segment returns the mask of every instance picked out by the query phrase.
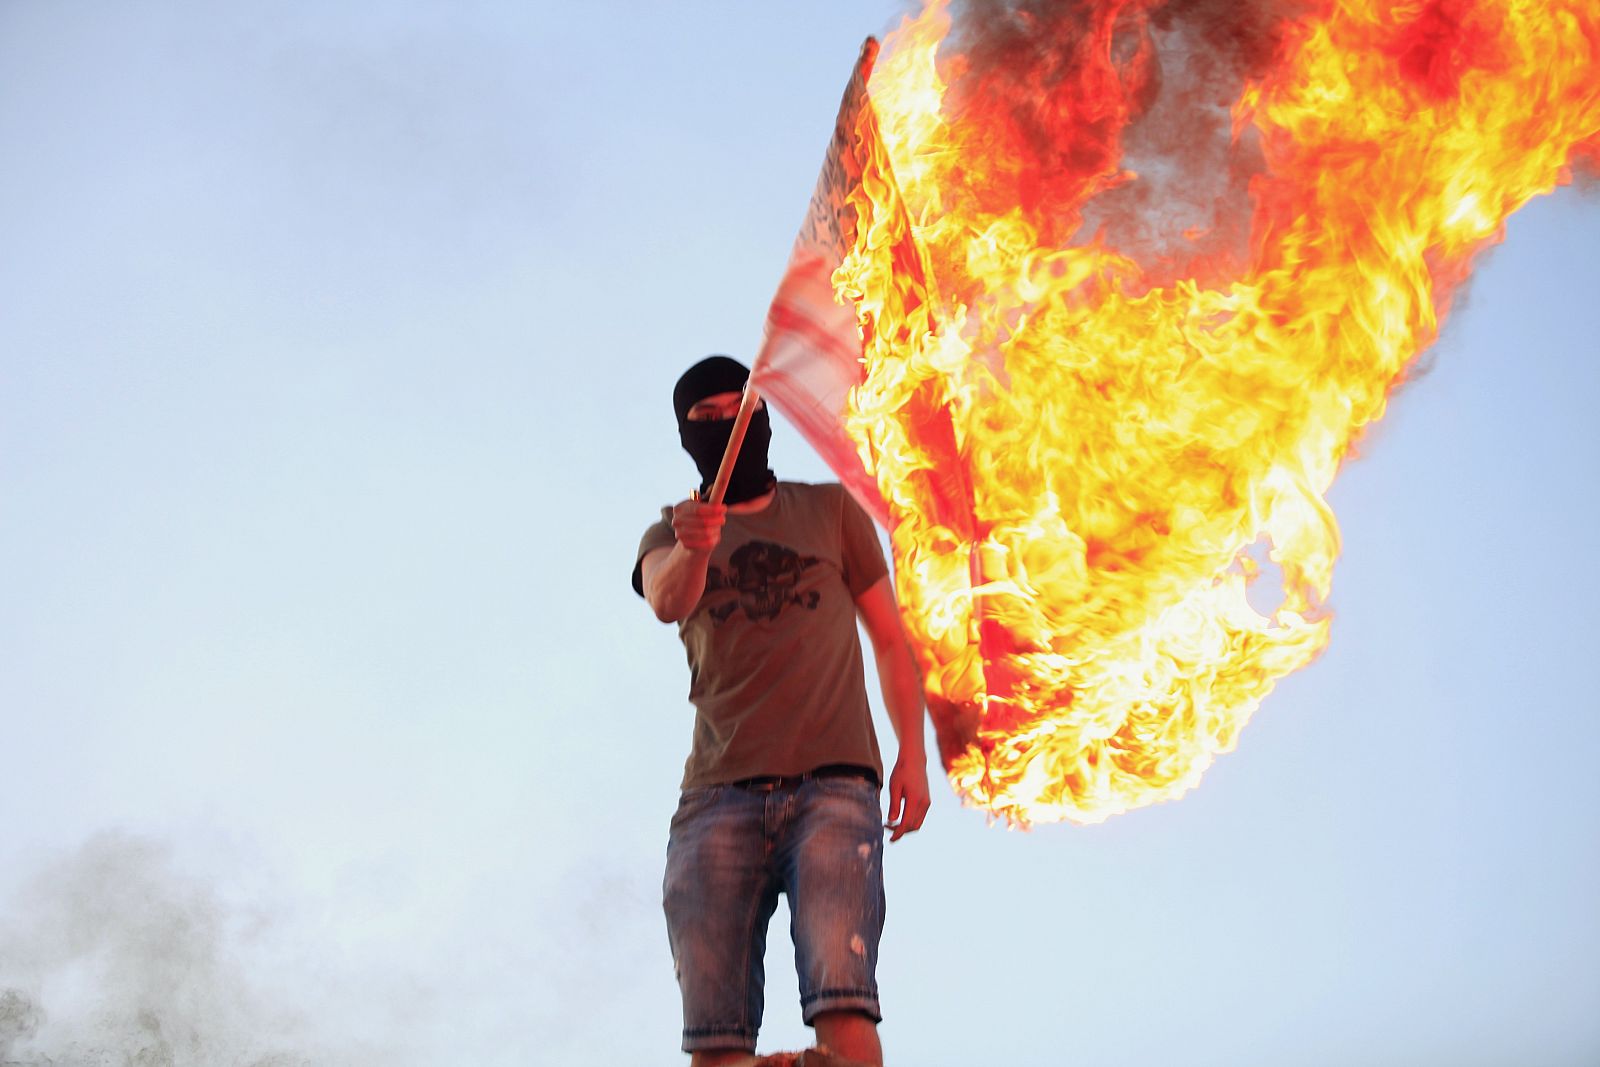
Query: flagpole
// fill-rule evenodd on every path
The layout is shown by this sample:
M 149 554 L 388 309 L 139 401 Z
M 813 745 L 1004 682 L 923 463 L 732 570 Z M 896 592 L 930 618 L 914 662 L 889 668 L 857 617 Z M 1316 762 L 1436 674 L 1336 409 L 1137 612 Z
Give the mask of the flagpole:
M 721 504 L 725 494 L 751 418 L 760 399 L 759 394 L 752 381 L 747 381 L 724 454 L 709 495 L 709 503 Z

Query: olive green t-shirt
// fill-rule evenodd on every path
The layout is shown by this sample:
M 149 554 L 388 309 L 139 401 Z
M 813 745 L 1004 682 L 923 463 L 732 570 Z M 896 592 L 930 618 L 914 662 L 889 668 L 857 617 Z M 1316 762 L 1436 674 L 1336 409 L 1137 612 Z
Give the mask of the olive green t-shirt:
M 691 751 L 685 766 L 683 788 L 731 782 L 755 776 L 800 774 L 828 764 L 853 764 L 872 769 L 883 780 L 882 761 L 868 705 L 853 601 L 888 572 L 871 520 L 840 485 L 779 482 L 769 506 L 752 514 L 730 513 L 709 563 L 705 593 L 688 616 L 677 623 L 691 669 L 689 697 L 696 710 Z M 634 589 L 642 594 L 639 562 L 653 549 L 675 545 L 669 506 L 641 538 L 634 571 Z

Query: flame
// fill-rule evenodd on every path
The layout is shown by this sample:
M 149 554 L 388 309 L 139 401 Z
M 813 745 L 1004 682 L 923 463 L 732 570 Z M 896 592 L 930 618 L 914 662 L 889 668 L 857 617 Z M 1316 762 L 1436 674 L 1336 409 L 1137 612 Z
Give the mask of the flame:
M 847 428 L 891 508 L 898 597 L 921 667 L 947 773 L 962 797 L 1018 825 L 1065 819 L 1087 823 L 1185 793 L 1226 750 L 1278 679 L 1312 661 L 1329 639 L 1328 597 L 1340 533 L 1325 496 L 1343 458 L 1438 329 L 1452 291 L 1513 210 L 1570 179 L 1569 160 L 1600 157 L 1600 16 L 1590 0 L 1325 0 L 1273 21 L 1238 51 L 1245 74 L 1219 120 L 1230 159 L 1253 159 L 1244 211 L 1174 226 L 1167 243 L 1117 245 L 1114 211 L 1083 238 L 1099 204 L 1139 204 L 1145 179 L 1124 164 L 1176 34 L 1155 0 L 1060 3 L 1055 20 L 1014 12 L 1011 43 L 955 32 L 946 0 L 937 0 L 890 35 L 869 84 L 868 166 L 855 199 L 857 243 L 833 278 L 838 295 L 856 301 L 865 340 L 865 381 L 852 395 Z M 1268 613 L 1254 607 L 1246 590 L 1276 570 L 1282 601 Z M 1030 50 L 1024 66 L 993 54 L 1014 46 Z

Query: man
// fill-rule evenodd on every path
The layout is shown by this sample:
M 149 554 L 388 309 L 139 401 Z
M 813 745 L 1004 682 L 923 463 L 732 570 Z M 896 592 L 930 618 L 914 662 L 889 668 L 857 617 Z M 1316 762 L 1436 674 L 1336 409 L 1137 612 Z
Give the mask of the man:
M 749 372 L 727 356 L 712 356 L 691 367 L 676 384 L 673 400 L 681 439 L 703 478 L 700 492 L 664 512 L 641 540 L 632 582 L 662 621 L 676 622 L 688 655 L 695 722 L 679 805 L 671 824 L 663 895 L 670 940 L 683 999 L 684 1045 L 695 1067 L 751 1063 L 762 1015 L 766 930 L 780 893 L 788 896 L 804 1020 L 832 1052 L 857 1061 L 882 1064 L 875 964 L 883 917 L 882 840 L 885 827 L 895 840 L 921 826 L 929 804 L 920 679 L 899 624 L 890 579 L 871 521 L 840 486 L 778 482 L 767 465 L 770 423 L 763 403 L 753 414 L 722 505 L 707 502 Z M 889 786 L 888 827 L 878 807 L 883 766 L 868 708 L 856 618 L 863 623 L 873 646 L 885 707 L 900 744 Z

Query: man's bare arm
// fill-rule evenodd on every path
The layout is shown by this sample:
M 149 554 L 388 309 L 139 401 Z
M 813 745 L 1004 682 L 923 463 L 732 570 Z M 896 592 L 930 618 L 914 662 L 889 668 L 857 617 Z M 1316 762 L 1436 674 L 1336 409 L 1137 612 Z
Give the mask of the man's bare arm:
M 697 500 L 686 500 L 675 506 L 672 521 L 676 544 L 653 549 L 641 559 L 641 577 L 645 598 L 658 618 L 665 623 L 679 621 L 693 610 L 704 591 L 710 555 L 719 542 L 727 507 Z
M 889 825 L 892 830 L 891 842 L 920 828 L 931 803 L 926 765 L 923 691 L 918 670 L 901 627 L 890 578 L 885 576 L 855 599 L 857 611 L 872 644 L 885 707 L 898 742 L 898 753 L 889 781 Z

